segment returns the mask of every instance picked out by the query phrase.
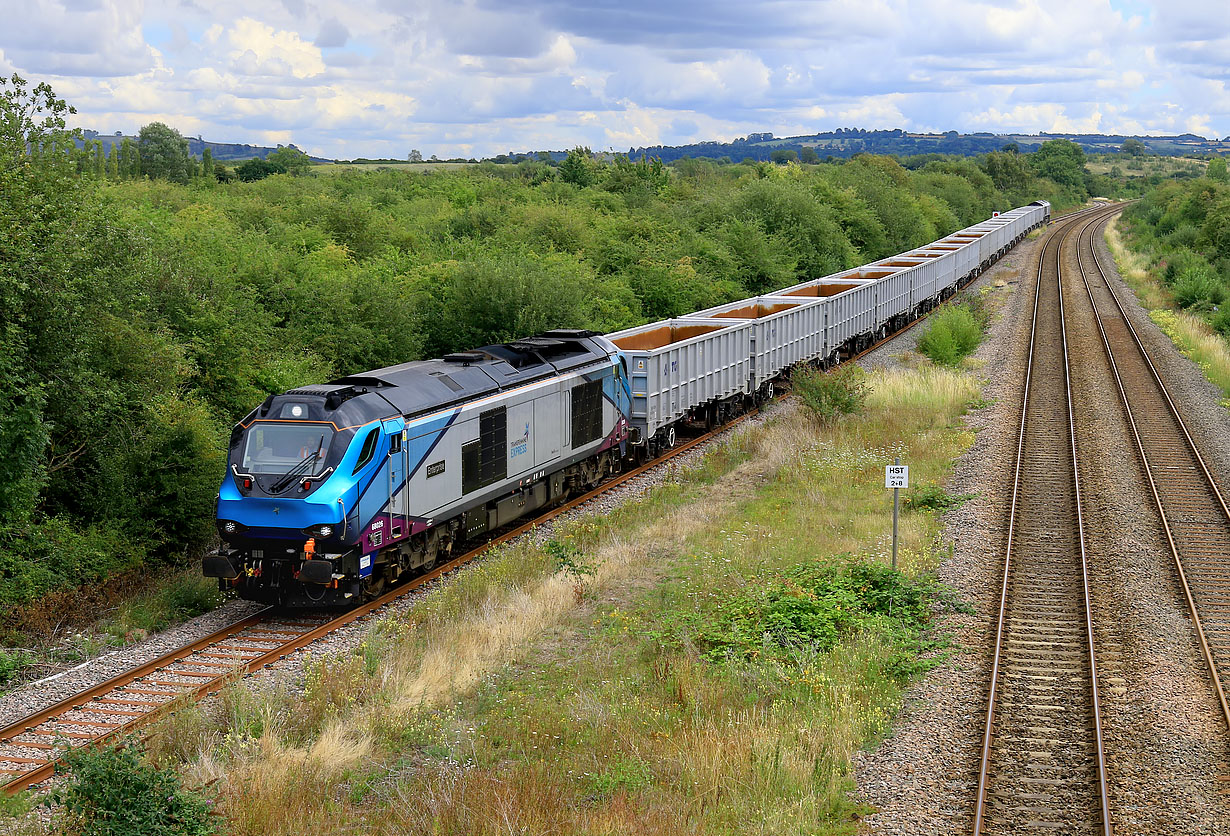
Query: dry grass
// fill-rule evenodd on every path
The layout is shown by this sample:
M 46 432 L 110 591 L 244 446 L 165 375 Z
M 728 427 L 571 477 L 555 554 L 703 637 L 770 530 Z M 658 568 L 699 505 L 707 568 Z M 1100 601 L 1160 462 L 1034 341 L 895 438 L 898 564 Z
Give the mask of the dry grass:
M 1171 309 L 1175 307 L 1173 299 L 1168 290 L 1153 275 L 1149 269 L 1149 259 L 1143 254 L 1131 251 L 1124 244 L 1119 226 L 1122 221 L 1122 214 L 1106 227 L 1104 236 L 1120 274 L 1145 308 L 1150 310 L 1161 309 Z
M 1144 255 L 1127 249 L 1118 228 L 1121 219 L 1116 219 L 1115 223 L 1108 225 L 1105 236 L 1120 274 L 1148 312 L 1151 318 L 1183 354 L 1199 366 L 1207 379 L 1220 388 L 1223 394 L 1223 405 L 1230 407 L 1230 348 L 1225 339 L 1214 331 L 1204 319 L 1186 312 L 1177 310 L 1172 296 L 1149 268 L 1149 259 Z
M 1152 310 L 1149 316 L 1172 341 L 1181 352 L 1199 366 L 1206 378 L 1221 389 L 1223 396 L 1223 406 L 1230 408 L 1230 350 L 1224 338 L 1215 332 L 1203 319 L 1185 312 L 1166 310 Z

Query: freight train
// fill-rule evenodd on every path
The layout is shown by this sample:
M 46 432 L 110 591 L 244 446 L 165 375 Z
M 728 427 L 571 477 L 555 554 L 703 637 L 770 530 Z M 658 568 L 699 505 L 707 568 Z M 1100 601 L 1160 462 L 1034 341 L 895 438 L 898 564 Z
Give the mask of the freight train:
M 653 457 L 675 445 L 678 431 L 687 424 L 720 425 L 750 405 L 772 397 L 775 384 L 798 363 L 827 369 L 920 317 L 955 293 L 1051 216 L 1049 202 L 1039 201 L 997 216 L 915 250 L 774 292 L 603 336 L 589 331 L 556 330 L 514 342 L 393 366 L 272 395 L 233 428 L 227 464 L 217 503 L 217 525 L 223 546 L 203 559 L 203 573 L 244 598 L 289 606 L 338 606 L 370 598 L 401 576 L 424 572 L 469 540 L 596 485 L 628 463 Z

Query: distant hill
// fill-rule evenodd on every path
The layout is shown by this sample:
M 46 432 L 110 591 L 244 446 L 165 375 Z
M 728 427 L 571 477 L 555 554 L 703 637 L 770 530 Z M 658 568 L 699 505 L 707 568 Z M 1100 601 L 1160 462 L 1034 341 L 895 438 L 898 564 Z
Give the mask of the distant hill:
M 678 146 L 653 146 L 629 149 L 629 157 L 635 159 L 645 156 L 670 161 L 685 157 L 699 157 L 768 160 L 773 151 L 787 148 L 802 154 L 804 148 L 812 148 L 821 159 L 828 157 L 846 158 L 862 152 L 905 156 L 930 153 L 964 155 L 976 155 L 998 150 L 1014 142 L 1023 153 L 1034 150 L 1044 142 L 1053 139 L 1069 139 L 1091 153 L 1117 152 L 1128 138 L 1138 139 L 1154 154 L 1169 155 L 1230 154 L 1230 136 L 1223 140 L 1209 139 L 1191 134 L 1172 136 L 1140 136 L 1055 133 L 1026 134 L 960 133 L 953 131 L 938 134 L 912 133 L 900 129 L 870 131 L 859 129 L 839 129 L 835 131 L 795 137 L 775 137 L 770 133 L 755 133 L 728 143 L 707 142 Z
M 1230 154 L 1230 137 L 1219 140 L 1188 134 L 1173 136 L 1140 136 L 1055 133 L 1026 134 L 960 133 L 953 131 L 935 134 L 908 132 L 900 129 L 871 131 L 853 128 L 802 136 L 776 137 L 770 132 L 753 133 L 729 142 L 709 141 L 677 146 L 661 145 L 629 148 L 627 154 L 632 160 L 653 156 L 668 162 L 686 157 L 719 159 L 768 161 L 774 151 L 789 149 L 803 155 L 805 148 L 813 149 L 819 158 L 847 158 L 861 152 L 905 156 L 933 153 L 971 156 L 998 150 L 1014 142 L 1021 152 L 1033 151 L 1048 139 L 1067 139 L 1077 143 L 1089 153 L 1117 152 L 1128 138 L 1138 139 L 1155 155 L 1197 155 Z M 567 151 L 515 152 L 491 158 L 497 162 L 513 162 L 528 158 L 549 158 L 558 161 L 567 156 Z
M 200 158 L 205 148 L 209 147 L 214 160 L 220 162 L 242 161 L 254 158 L 263 159 L 282 146 L 271 147 L 232 143 L 224 143 L 205 141 L 199 137 L 184 137 L 188 140 L 190 156 Z M 102 141 L 105 153 L 109 154 L 111 145 L 121 144 L 126 137 L 120 131 L 113 134 L 104 134 L 91 130 L 83 130 L 84 139 Z M 309 157 L 315 163 L 329 163 L 334 161 L 327 158 Z M 128 136 L 134 142 L 138 141 L 136 136 Z M 301 150 L 292 144 L 289 147 Z

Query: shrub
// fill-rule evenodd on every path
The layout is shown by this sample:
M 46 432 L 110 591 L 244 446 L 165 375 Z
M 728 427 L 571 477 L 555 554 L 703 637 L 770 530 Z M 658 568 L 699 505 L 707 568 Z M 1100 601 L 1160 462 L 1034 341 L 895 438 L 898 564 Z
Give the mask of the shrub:
M 973 494 L 950 495 L 943 487 L 934 483 L 920 483 L 908 489 L 902 504 L 906 510 L 913 511 L 928 509 L 942 511 L 956 506 L 973 497 Z
M 855 414 L 862 411 L 868 392 L 865 371 L 860 367 L 848 364 L 828 373 L 823 373 L 807 367 L 796 370 L 792 376 L 793 392 L 820 423 L 829 423 L 844 415 Z
M 724 608 L 716 621 L 703 626 L 697 640 L 708 658 L 719 661 L 734 656 L 786 655 L 802 650 L 821 653 L 831 650 L 839 640 L 874 622 L 888 619 L 898 627 L 915 629 L 927 623 L 932 589 L 924 582 L 914 581 L 882 564 L 853 560 L 836 566 L 805 562 L 764 583 L 754 585 Z
M 973 352 L 981 341 L 983 334 L 983 324 L 974 308 L 966 302 L 943 307 L 931 316 L 929 329 L 920 339 L 918 345 L 919 351 L 939 365 L 956 366 L 966 356 Z
M 122 744 L 118 746 L 97 748 L 85 747 L 67 752 L 65 759 L 69 775 L 64 784 L 52 793 L 49 801 L 63 806 L 61 828 L 64 833 L 82 836 L 203 836 L 217 832 L 219 821 L 210 815 L 212 802 L 182 787 L 178 774 L 171 768 L 159 768 L 144 762 L 134 746 Z
M 1211 267 L 1206 264 L 1190 264 L 1177 277 L 1173 286 L 1174 299 L 1181 308 L 1197 311 L 1208 311 L 1221 304 L 1225 297 L 1225 287 Z
M 28 660 L 26 654 L 20 650 L 9 650 L 0 648 L 0 686 L 12 678 L 26 665 Z

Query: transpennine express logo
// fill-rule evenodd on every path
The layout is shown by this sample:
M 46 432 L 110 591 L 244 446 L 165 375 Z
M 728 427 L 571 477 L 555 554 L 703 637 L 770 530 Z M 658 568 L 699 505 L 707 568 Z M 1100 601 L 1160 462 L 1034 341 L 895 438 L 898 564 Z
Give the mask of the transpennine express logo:
M 524 425 L 524 431 L 521 437 L 513 440 L 512 442 L 510 458 L 514 458 L 527 452 L 528 448 L 528 442 L 530 434 L 530 426 L 528 422 Z

